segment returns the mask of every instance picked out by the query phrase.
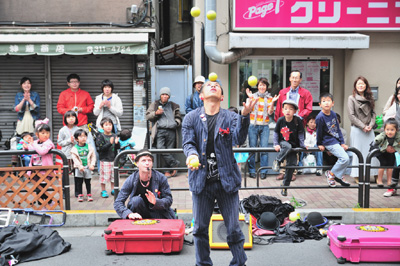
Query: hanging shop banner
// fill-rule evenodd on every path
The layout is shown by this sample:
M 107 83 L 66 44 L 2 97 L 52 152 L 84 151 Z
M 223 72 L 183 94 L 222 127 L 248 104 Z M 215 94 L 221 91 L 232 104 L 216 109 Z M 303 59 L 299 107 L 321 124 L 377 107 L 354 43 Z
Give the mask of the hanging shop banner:
M 52 43 L 48 44 L 44 43 L 40 44 L 36 43 L 32 44 L 26 43 L 0 43 L 0 55 L 45 55 L 50 56 L 66 54 L 68 55 L 109 54 L 118 54 L 143 55 L 147 54 L 147 43 L 124 43 L 112 44 L 108 43 L 104 44 L 100 43 L 92 43 L 88 44 L 82 43 Z
M 234 30 L 258 31 L 262 30 L 271 31 L 279 31 L 283 30 L 296 31 L 318 31 L 323 30 L 327 31 L 382 30 L 400 30 L 400 1 L 390 0 L 385 1 L 347 0 L 304 1 L 288 0 L 233 0 L 234 16 Z

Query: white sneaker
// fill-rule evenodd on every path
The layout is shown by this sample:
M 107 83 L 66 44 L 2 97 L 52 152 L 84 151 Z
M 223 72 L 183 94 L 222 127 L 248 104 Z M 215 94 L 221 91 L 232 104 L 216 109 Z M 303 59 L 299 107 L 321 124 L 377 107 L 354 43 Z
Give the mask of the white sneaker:
M 388 189 L 383 195 L 383 196 L 388 197 L 394 196 L 396 194 L 396 190 L 394 189 Z

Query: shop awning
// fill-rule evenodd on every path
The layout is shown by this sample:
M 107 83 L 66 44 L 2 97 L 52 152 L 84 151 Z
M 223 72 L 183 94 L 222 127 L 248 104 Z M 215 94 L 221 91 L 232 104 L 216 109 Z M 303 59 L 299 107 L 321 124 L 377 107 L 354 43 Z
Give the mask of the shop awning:
M 147 54 L 148 44 L 148 33 L 98 33 L 70 34 L 66 33 L 64 34 L 0 34 L 0 55 L 46 55 L 50 56 L 66 54 L 71 55 L 104 54 L 118 54 L 143 55 Z
M 325 33 L 317 34 L 287 33 L 278 34 L 272 33 L 230 33 L 229 34 L 229 49 L 236 48 L 299 48 L 322 49 L 369 49 L 369 36 L 362 34 L 343 34 Z

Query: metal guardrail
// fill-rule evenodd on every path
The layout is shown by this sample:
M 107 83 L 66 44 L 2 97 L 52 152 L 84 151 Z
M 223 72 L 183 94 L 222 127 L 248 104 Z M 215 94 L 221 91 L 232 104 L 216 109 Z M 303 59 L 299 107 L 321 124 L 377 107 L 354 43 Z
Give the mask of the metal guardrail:
M 63 164 L 62 171 L 63 169 L 62 178 L 63 193 L 65 196 L 65 209 L 69 211 L 71 207 L 70 202 L 70 194 L 69 173 L 68 175 L 69 168 L 67 158 L 63 152 L 57 149 L 53 149 L 48 152 L 59 156 L 62 158 Z M 13 155 L 37 154 L 37 152 L 36 151 L 14 150 L 1 150 L 0 152 L 0 156 Z M 11 157 L 10 160 L 11 162 Z
M 273 189 L 280 189 L 284 188 L 297 189 L 358 189 L 358 204 L 363 208 L 365 203 L 364 196 L 364 160 L 360 151 L 356 148 L 350 147 L 347 151 L 354 153 L 358 158 L 360 164 L 349 166 L 349 168 L 359 167 L 359 182 L 358 186 L 340 187 L 332 188 L 328 186 L 292 186 L 288 187 L 282 186 L 276 186 L 260 187 L 260 171 L 263 169 L 272 169 L 271 166 L 257 168 L 256 177 L 256 187 L 247 187 L 247 170 L 244 174 L 244 186 L 241 190 Z M 119 159 L 123 156 L 130 154 L 137 154 L 138 150 L 126 150 L 119 153 L 114 160 L 114 192 L 115 190 L 114 198 L 117 198 L 119 191 Z M 233 148 L 233 153 L 246 152 L 251 153 L 246 163 L 246 168 L 251 155 L 252 157 L 255 153 L 264 152 L 276 152 L 273 147 L 268 147 L 266 148 Z M 152 149 L 148 150 L 153 154 L 172 153 L 183 153 L 183 148 L 177 149 Z M 313 168 L 319 168 L 328 169 L 333 166 L 321 166 L 323 167 L 293 166 L 280 167 L 283 169 L 296 168 L 294 169 Z M 299 152 L 314 152 L 321 151 L 317 148 L 311 148 L 307 149 L 299 148 L 295 148 L 294 151 Z M 186 166 L 178 168 L 152 168 L 158 170 L 187 170 Z M 182 191 L 189 190 L 189 188 L 171 188 L 171 191 Z
M 366 172 L 365 176 L 365 180 L 366 180 L 364 184 L 365 186 L 365 191 L 364 204 L 365 208 L 369 208 L 370 202 L 370 191 L 372 187 L 371 186 L 370 181 L 371 173 L 371 169 L 381 169 L 379 168 L 386 169 L 391 169 L 398 168 L 400 167 L 388 166 L 383 166 L 377 165 L 379 166 L 372 166 L 371 164 L 373 156 L 374 157 L 380 153 L 380 149 L 374 149 L 367 155 L 365 165 L 365 170 Z M 383 187 L 379 188 L 377 187 L 372 188 L 375 189 L 387 189 L 390 187 Z

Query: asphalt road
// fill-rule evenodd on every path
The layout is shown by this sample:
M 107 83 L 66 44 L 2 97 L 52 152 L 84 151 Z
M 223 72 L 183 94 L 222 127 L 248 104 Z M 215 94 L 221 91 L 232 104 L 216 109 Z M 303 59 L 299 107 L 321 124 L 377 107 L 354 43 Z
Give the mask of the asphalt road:
M 76 265 L 94 265 L 98 266 L 121 265 L 137 265 L 190 266 L 195 265 L 195 259 L 194 246 L 184 245 L 182 251 L 177 254 L 143 254 L 105 255 L 106 243 L 102 235 L 104 228 L 89 227 L 87 228 L 55 228 L 65 240 L 71 243 L 72 247 L 70 251 L 61 255 L 55 257 L 37 261 L 24 263 L 20 265 L 38 266 L 49 265 L 65 266 Z M 247 250 L 246 253 L 248 257 L 247 266 L 283 265 L 284 266 L 294 265 L 321 266 L 338 265 L 336 259 L 330 250 L 327 244 L 327 238 L 320 241 L 308 240 L 302 243 L 276 243 L 269 245 L 254 245 L 252 250 Z M 218 266 L 229 265 L 231 258 L 231 254 L 229 250 L 212 250 L 211 255 L 214 265 Z M 380 263 L 362 263 L 366 265 L 398 265 L 400 264 Z

